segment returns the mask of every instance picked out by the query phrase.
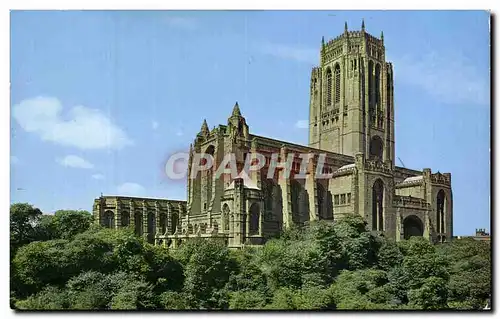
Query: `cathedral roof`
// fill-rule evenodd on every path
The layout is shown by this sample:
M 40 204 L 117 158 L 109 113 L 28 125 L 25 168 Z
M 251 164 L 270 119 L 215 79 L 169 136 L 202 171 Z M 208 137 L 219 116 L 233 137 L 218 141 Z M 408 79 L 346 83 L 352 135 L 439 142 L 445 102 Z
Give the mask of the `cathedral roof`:
M 348 164 L 341 167 L 336 171 L 341 171 L 350 169 L 355 167 L 355 165 L 353 162 L 352 164 Z
M 406 178 L 403 182 L 404 183 L 409 182 L 413 182 L 418 181 L 423 179 L 423 176 L 421 175 L 419 176 L 414 176 Z

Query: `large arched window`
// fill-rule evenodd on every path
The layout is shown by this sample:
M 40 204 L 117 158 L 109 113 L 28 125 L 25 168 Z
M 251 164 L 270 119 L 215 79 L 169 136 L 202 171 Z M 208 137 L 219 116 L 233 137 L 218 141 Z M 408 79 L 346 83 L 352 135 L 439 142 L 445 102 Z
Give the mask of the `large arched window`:
M 445 196 L 445 192 L 442 190 L 440 190 L 437 195 L 437 199 L 436 204 L 437 205 L 436 209 L 437 217 L 436 215 L 437 232 L 440 233 L 444 233 L 445 231 L 445 201 L 446 203 Z
M 171 230 L 172 234 L 176 234 L 174 233 L 178 230 L 177 229 L 179 218 L 177 213 L 172 213 L 171 216 L 170 220 L 171 226 Z
M 154 233 L 155 219 L 155 214 L 153 212 L 149 212 L 148 214 L 147 225 L 147 232 L 150 233 Z
M 322 220 L 333 220 L 333 206 L 331 193 L 328 191 L 326 189 L 320 182 L 317 182 L 316 187 L 317 195 L 318 211 L 319 219 Z
M 368 90 L 369 100 L 369 104 L 372 104 L 374 100 L 374 68 L 373 61 L 370 60 L 368 63 Z
M 331 105 L 332 103 L 332 72 L 330 68 L 329 67 L 326 71 L 326 105 Z
M 341 91 L 340 86 L 341 82 L 341 73 L 339 64 L 336 64 L 335 67 L 335 103 L 340 103 L 340 97 Z
M 213 167 L 215 167 L 214 162 L 213 165 L 209 168 L 205 170 L 203 175 L 205 180 L 206 190 L 206 198 L 203 207 L 205 211 L 205 213 L 208 209 L 211 201 L 212 196 L 213 174 Z M 213 157 L 214 153 L 215 150 L 213 145 L 211 145 L 206 149 L 205 154 L 212 156 L 212 160 L 214 161 Z
M 230 222 L 229 220 L 230 210 L 228 205 L 224 203 L 222 211 L 223 226 L 225 231 L 229 231 Z
M 375 114 L 375 92 L 374 81 L 375 83 L 374 68 L 373 61 L 369 61 L 368 64 L 368 102 L 369 120 L 371 125 L 375 124 L 376 119 Z
M 147 234 L 148 232 L 147 239 L 149 243 L 150 243 L 154 242 L 155 230 L 156 222 L 155 217 L 155 213 L 151 212 L 149 212 L 147 218 Z
M 371 138 L 370 145 L 370 159 L 382 160 L 383 158 L 383 143 L 382 139 L 378 136 L 374 136 Z
M 269 179 L 264 179 L 263 183 L 264 203 L 264 207 L 266 211 L 272 211 L 273 209 L 273 192 L 274 186 L 275 184 L 273 180 Z
M 135 234 L 139 236 L 141 236 L 143 233 L 143 222 L 142 213 L 140 212 L 136 212 L 134 215 Z
M 391 91 L 392 79 L 391 74 L 388 69 L 387 72 L 387 83 L 386 87 L 387 105 L 387 109 L 388 117 L 389 117 L 391 105 Z
M 375 102 L 379 107 L 380 105 L 380 94 L 381 96 L 380 89 L 380 73 L 381 67 L 380 69 L 380 64 L 377 63 L 375 67 Z
M 384 186 L 382 180 L 378 179 L 373 185 L 372 192 L 372 230 L 382 231 L 384 230 L 383 209 Z
M 292 180 L 291 183 L 292 214 L 292 218 L 293 222 L 299 225 L 303 224 L 304 222 L 309 220 L 309 212 L 306 208 L 307 201 L 306 194 L 304 187 L 296 180 Z
M 105 211 L 103 218 L 103 226 L 109 228 L 113 228 L 114 226 L 114 214 L 113 212 L 108 210 L 109 211 Z
M 159 223 L 161 235 L 164 235 L 167 231 L 167 217 L 165 213 L 161 213 L 159 216 Z
M 404 239 L 409 239 L 410 237 L 419 236 L 423 236 L 423 224 L 421 220 L 416 216 L 415 215 L 411 215 L 407 217 L 406 217 L 403 222 L 404 232 Z
M 255 203 L 251 205 L 250 210 L 250 220 L 249 231 L 249 235 L 255 235 L 259 233 L 260 223 L 260 206 L 256 203 Z
M 128 211 L 122 211 L 121 214 L 121 223 L 122 227 L 125 227 L 129 226 L 130 222 L 130 215 Z

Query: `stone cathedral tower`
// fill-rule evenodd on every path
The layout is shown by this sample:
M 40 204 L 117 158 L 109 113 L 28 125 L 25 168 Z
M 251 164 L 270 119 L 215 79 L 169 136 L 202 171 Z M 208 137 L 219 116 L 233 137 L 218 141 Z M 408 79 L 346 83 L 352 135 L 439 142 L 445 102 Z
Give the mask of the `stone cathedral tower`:
M 376 158 L 385 162 L 394 168 L 394 118 L 393 75 L 392 64 L 385 61 L 385 50 L 383 33 L 377 38 L 367 33 L 363 21 L 360 31 L 349 31 L 346 22 L 343 34 L 326 43 L 322 40 L 320 55 L 320 66 L 313 68 L 311 78 L 310 97 L 309 146 L 320 149 L 346 155 L 353 156 L 357 153 L 363 153 L 368 158 Z
M 352 214 L 362 216 L 369 230 L 397 241 L 419 235 L 433 242 L 444 242 L 453 239 L 453 202 L 451 173 L 432 172 L 430 168 L 418 170 L 395 166 L 394 109 L 393 69 L 391 63 L 386 62 L 383 33 L 379 39 L 367 33 L 363 22 L 360 31 L 348 31 L 347 23 L 341 35 L 329 42 L 322 41 L 320 52 L 320 64 L 312 70 L 309 107 L 310 125 L 309 145 L 305 146 L 255 134 L 250 128 L 236 102 L 225 124 L 221 124 L 210 130 L 205 120 L 190 147 L 187 174 L 187 201 L 160 199 L 104 196 L 93 201 L 95 221 L 106 227 L 133 227 L 136 233 L 159 245 L 174 248 L 193 238 L 219 239 L 231 248 L 260 245 L 291 226 L 302 227 L 319 220 L 334 221 Z M 246 162 L 257 160 L 257 154 L 265 159 L 263 168 L 236 177 L 229 174 L 218 175 L 215 167 L 231 168 L 225 160 L 228 154 L 239 173 Z M 305 178 L 299 178 L 303 159 L 298 154 L 311 154 L 311 161 L 306 163 L 308 168 Z M 276 161 L 283 162 L 290 161 L 291 178 L 287 177 L 285 169 L 272 170 Z M 210 155 L 215 166 L 201 170 L 199 166 L 206 163 L 196 154 Z M 322 155 L 324 160 L 320 168 L 318 164 Z

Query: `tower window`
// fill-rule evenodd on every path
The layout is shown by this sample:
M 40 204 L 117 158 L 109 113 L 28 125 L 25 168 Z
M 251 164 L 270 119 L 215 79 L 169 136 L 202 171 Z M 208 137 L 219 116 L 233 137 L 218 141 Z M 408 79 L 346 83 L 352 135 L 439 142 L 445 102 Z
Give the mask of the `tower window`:
M 326 95 L 327 99 L 326 103 L 327 105 L 331 105 L 332 103 L 332 73 L 330 68 L 328 68 L 326 72 L 326 91 L 327 89 Z
M 339 195 L 335 195 L 334 198 L 334 203 L 335 205 L 339 205 Z
M 335 67 L 335 103 L 339 103 L 340 101 L 340 67 L 338 63 Z

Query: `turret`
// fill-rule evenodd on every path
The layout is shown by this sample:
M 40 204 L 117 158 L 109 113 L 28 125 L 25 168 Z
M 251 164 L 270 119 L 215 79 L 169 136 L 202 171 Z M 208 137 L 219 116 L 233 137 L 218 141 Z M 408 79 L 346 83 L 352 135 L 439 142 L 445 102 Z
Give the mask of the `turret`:
M 245 138 L 243 139 L 248 139 L 249 134 L 248 130 L 248 126 L 245 119 L 242 115 L 237 101 L 233 108 L 231 116 L 228 119 L 228 129 L 229 133 L 234 141 L 238 137 Z

